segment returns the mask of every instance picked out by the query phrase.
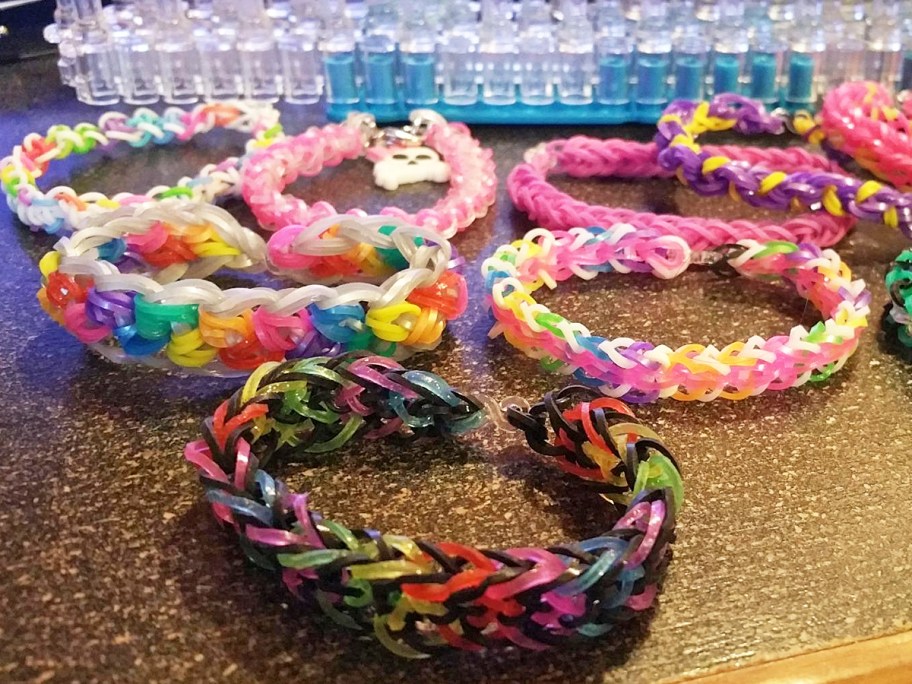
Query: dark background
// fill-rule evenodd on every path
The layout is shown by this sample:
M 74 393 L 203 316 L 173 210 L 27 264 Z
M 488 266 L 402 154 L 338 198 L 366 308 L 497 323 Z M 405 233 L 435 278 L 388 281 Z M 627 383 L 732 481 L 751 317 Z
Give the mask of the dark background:
M 44 27 L 53 22 L 53 14 L 56 0 L 41 0 L 4 9 L 4 1 L 0 0 L 0 37 L 0 63 L 10 63 L 22 58 L 54 53 L 56 47 L 43 40 L 42 34 Z
M 830 382 L 732 403 L 684 404 L 669 401 L 637 410 L 665 438 L 681 462 L 687 491 L 674 558 L 657 610 L 612 638 L 565 652 L 454 654 L 423 662 L 405 662 L 295 604 L 275 579 L 248 565 L 228 532 L 219 529 L 204 503 L 193 469 L 181 459 L 182 445 L 198 436 L 197 425 L 239 381 L 179 377 L 137 367 L 118 367 L 93 355 L 43 314 L 34 296 L 40 283 L 36 262 L 55 240 L 29 231 L 0 209 L 0 446 L 0 680 L 13 681 L 447 682 L 577 681 L 650 682 L 897 631 L 912 626 L 912 529 L 907 520 L 912 481 L 912 376 L 907 365 L 881 350 L 877 337 L 885 267 L 905 243 L 897 232 L 862 224 L 838 250 L 875 293 L 872 325 L 855 357 Z M 487 429 L 454 442 L 403 449 L 372 443 L 353 444 L 324 467 L 289 469 L 290 483 L 311 490 L 316 507 L 344 522 L 423 537 L 490 545 L 545 544 L 600 532 L 606 523 L 604 505 L 526 451 L 515 436 Z M 785 332 L 799 321 L 808 326 L 818 319 L 799 297 L 774 287 L 694 273 L 664 283 L 647 276 L 605 276 L 587 284 L 569 283 L 542 301 L 605 335 L 635 336 L 672 345 L 729 341 Z M 466 259 L 472 298 L 468 314 L 450 326 L 440 349 L 413 357 L 410 366 L 437 371 L 453 383 L 502 397 L 516 393 L 531 399 L 563 383 L 503 343 L 485 337 L 491 321 L 481 305 L 479 261 L 532 226 L 513 210 L 503 184 L 492 212 L 454 241 Z M 106 152 L 55 164 L 41 187 L 66 182 L 81 191 L 141 191 L 243 149 L 240 135 L 213 132 L 178 148 Z M 57 79 L 53 58 L 0 67 L 0 150 L 8 150 L 30 132 L 97 118 L 102 111 L 79 104 Z M 745 217 L 750 212 L 729 200 L 702 200 L 671 180 L 639 182 L 561 180 L 558 184 L 584 199 L 659 211 Z M 390 198 L 371 184 L 369 164 L 352 162 L 293 188 L 298 195 L 377 210 Z M 476 134 L 495 151 L 501 181 L 529 146 L 583 129 L 477 127 Z M 397 191 L 395 201 L 412 210 L 431 204 L 444 187 L 419 185 Z M 285 127 L 292 134 L 321 119 L 317 108 L 288 110 Z M 590 135 L 650 138 L 649 127 L 584 129 Z

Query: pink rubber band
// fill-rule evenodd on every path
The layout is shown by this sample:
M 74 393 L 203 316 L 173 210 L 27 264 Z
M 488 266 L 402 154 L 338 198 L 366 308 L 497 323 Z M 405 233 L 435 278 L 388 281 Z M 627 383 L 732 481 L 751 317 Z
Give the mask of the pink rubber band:
M 633 566 L 639 566 L 648 555 L 659 534 L 661 525 L 665 518 L 665 505 L 663 501 L 655 501 L 650 504 L 648 522 L 644 537 L 637 548 L 625 562 Z
M 657 587 L 654 585 L 649 585 L 641 594 L 631 595 L 625 603 L 626 606 L 635 611 L 642 611 L 647 609 L 652 606 L 654 600 L 657 594 Z

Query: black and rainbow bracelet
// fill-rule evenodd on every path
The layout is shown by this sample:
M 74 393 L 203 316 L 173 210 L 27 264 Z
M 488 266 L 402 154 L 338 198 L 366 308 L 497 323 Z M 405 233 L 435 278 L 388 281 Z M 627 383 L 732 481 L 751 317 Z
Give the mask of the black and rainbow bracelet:
M 184 455 L 197 468 L 216 517 L 233 526 L 249 559 L 281 575 L 288 589 L 345 627 L 373 632 L 388 649 L 404 657 L 423 657 L 448 646 L 475 652 L 507 644 L 535 650 L 600 636 L 652 605 L 668 562 L 683 491 L 678 466 L 658 436 L 639 422 L 625 404 L 587 387 L 571 386 L 550 394 L 527 410 L 511 404 L 501 412 L 491 401 L 460 392 L 432 373 L 406 369 L 387 358 L 352 353 L 333 358 L 314 358 L 264 365 L 204 423 L 203 438 L 188 445 Z M 523 431 L 530 447 L 614 503 L 618 519 L 599 537 L 542 548 L 481 549 L 448 542 L 429 542 L 367 529 L 351 529 L 310 509 L 308 495 L 294 492 L 263 469 L 337 449 L 355 437 L 413 439 L 459 435 L 480 426 L 489 418 Z

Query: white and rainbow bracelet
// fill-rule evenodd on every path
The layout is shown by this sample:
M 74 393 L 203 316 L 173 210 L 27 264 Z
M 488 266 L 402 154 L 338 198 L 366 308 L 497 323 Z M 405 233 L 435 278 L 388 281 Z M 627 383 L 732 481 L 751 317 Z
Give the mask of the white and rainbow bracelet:
M 46 311 L 77 338 L 114 362 L 139 362 L 151 366 L 219 375 L 247 374 L 261 363 L 361 349 L 398 358 L 438 345 L 448 320 L 462 314 L 468 300 L 464 278 L 452 270 L 452 247 L 443 237 L 387 217 L 330 216 L 287 238 L 271 252 L 297 262 L 280 270 L 316 283 L 278 290 L 267 287 L 221 288 L 205 278 L 224 268 L 253 272 L 267 270 L 269 248 L 258 235 L 241 226 L 224 210 L 204 203 L 170 200 L 121 209 L 119 214 L 62 239 L 39 263 L 44 283 L 37 297 Z M 321 283 L 347 281 L 334 287 Z
M 491 336 L 503 334 L 507 341 L 550 370 L 569 375 L 586 384 L 599 387 L 605 394 L 640 404 L 663 398 L 708 401 L 721 397 L 735 400 L 825 379 L 842 367 L 857 347 L 869 310 L 870 294 L 862 280 L 853 280 L 849 268 L 833 250 L 783 241 L 764 242 L 745 240 L 706 252 L 693 252 L 680 238 L 618 224 L 608 228 L 575 228 L 569 231 L 533 230 L 520 240 L 499 248 L 482 266 L 488 302 L 496 320 Z M 792 286 L 827 318 L 811 327 L 795 326 L 788 334 L 765 339 L 757 336 L 722 347 L 689 344 L 676 349 L 630 338 L 609 339 L 592 334 L 583 324 L 571 322 L 534 300 L 532 293 L 543 286 L 551 288 L 574 275 L 588 280 L 601 272 L 650 272 L 661 278 L 672 278 L 695 264 L 711 265 L 741 276 L 780 280 Z
M 190 110 L 171 107 L 160 114 L 142 107 L 129 114 L 111 111 L 102 114 L 97 123 L 81 123 L 74 126 L 54 125 L 43 135 L 32 132 L 8 156 L 0 160 L 0 181 L 9 207 L 23 223 L 35 230 L 58 234 L 80 229 L 90 217 L 106 213 L 123 206 L 173 198 L 193 199 L 208 202 L 239 193 L 240 169 L 243 157 L 230 157 L 218 163 L 206 165 L 196 176 L 182 178 L 173 185 L 158 185 L 141 194 L 123 192 L 110 196 L 98 192 L 78 193 L 70 187 L 57 186 L 42 191 L 37 182 L 46 175 L 52 162 L 76 154 L 86 154 L 98 148 L 110 149 L 117 145 L 127 145 L 134 148 L 182 142 L 217 128 L 241 132 L 251 137 L 246 144 L 246 154 L 267 145 L 282 135 L 278 111 L 269 105 L 247 102 L 220 102 L 200 105 Z

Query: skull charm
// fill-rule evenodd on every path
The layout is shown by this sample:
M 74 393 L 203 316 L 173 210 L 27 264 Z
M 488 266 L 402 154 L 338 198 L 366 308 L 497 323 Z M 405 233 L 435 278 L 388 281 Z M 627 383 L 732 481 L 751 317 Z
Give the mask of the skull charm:
M 373 169 L 373 176 L 376 185 L 390 191 L 394 191 L 401 185 L 427 181 L 442 183 L 449 181 L 450 171 L 449 166 L 434 149 L 422 146 L 392 146 L 383 148 L 375 148 L 371 157 L 375 163 Z

